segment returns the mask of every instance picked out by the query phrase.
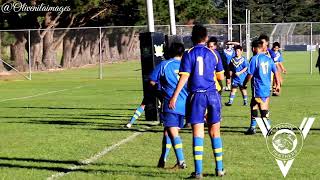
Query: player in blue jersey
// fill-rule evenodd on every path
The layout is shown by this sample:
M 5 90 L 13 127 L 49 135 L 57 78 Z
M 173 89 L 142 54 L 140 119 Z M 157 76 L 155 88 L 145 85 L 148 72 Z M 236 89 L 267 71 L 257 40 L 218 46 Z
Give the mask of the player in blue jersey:
M 269 37 L 267 35 L 263 34 L 259 36 L 258 40 L 262 41 L 263 45 L 262 47 L 262 51 L 269 57 L 273 60 L 274 60 L 275 56 L 274 52 L 269 48 Z
M 280 43 L 278 42 L 274 42 L 273 45 L 272 50 L 275 55 L 274 60 L 275 63 L 277 67 L 280 83 L 280 88 L 282 86 L 283 80 L 282 75 L 281 77 L 281 72 L 285 74 L 286 74 L 287 71 L 286 70 L 283 64 L 283 58 L 282 54 L 280 50 Z M 281 88 L 279 90 L 280 91 L 275 91 L 275 81 L 273 81 L 273 95 L 275 96 L 279 96 L 280 94 Z
M 163 61 L 158 65 L 156 67 L 152 73 L 150 78 L 152 86 L 159 82 L 161 85 L 161 91 L 163 95 L 163 108 L 161 114 L 161 118 L 163 122 L 164 128 L 164 133 L 162 145 L 162 153 L 158 163 L 158 167 L 163 168 L 165 167 L 166 160 L 170 150 L 171 146 L 174 148 L 177 160 L 177 163 L 174 168 L 182 169 L 186 169 L 186 164 L 184 160 L 184 157 L 182 145 L 182 141 L 179 135 L 179 130 L 183 127 L 184 123 L 185 111 L 187 95 L 188 95 L 186 86 L 182 88 L 181 92 L 177 98 L 177 104 L 175 109 L 169 109 L 169 101 L 178 83 L 179 77 L 180 60 L 184 52 L 184 48 L 183 44 L 179 43 L 173 43 L 169 49 L 169 53 L 170 59 Z
M 240 45 L 240 43 L 230 41 L 226 41 L 226 48 L 224 50 L 224 56 L 226 57 L 226 61 L 224 69 L 225 70 L 226 82 L 226 88 L 225 86 L 224 90 L 229 91 L 231 90 L 231 77 L 229 75 L 230 72 L 229 65 L 231 61 L 236 55 L 236 53 L 233 47 L 236 45 Z
M 246 58 L 242 56 L 243 50 L 241 46 L 239 45 L 238 45 L 234 47 L 234 48 L 236 52 L 236 57 L 234 57 L 231 61 L 229 65 L 230 73 L 231 78 L 232 76 L 232 88 L 230 94 L 229 101 L 226 103 L 224 104 L 227 106 L 231 106 L 235 97 L 238 86 L 240 89 L 244 100 L 243 105 L 247 106 L 248 100 L 247 102 L 248 97 L 246 88 L 243 87 L 243 83 L 247 75 L 248 66 L 249 66 L 248 62 Z
M 218 41 L 216 37 L 212 37 L 208 40 L 207 45 L 207 47 L 215 52 L 218 57 L 219 61 L 222 61 L 222 59 L 220 55 L 220 54 L 217 49 L 218 47 Z M 217 89 L 220 94 L 222 94 L 222 92 L 223 84 L 221 80 L 218 81 L 216 78 L 216 76 L 214 76 L 216 84 Z
M 269 114 L 270 89 L 271 83 L 271 73 L 273 72 L 275 76 L 276 82 L 276 89 L 279 89 L 280 85 L 279 79 L 276 66 L 271 58 L 266 55 L 263 48 L 263 42 L 259 40 L 254 40 L 252 43 L 252 50 L 255 55 L 251 58 L 247 76 L 244 82 L 244 86 L 247 87 L 247 82 L 251 80 L 252 93 L 252 97 L 250 106 L 251 110 L 251 123 L 249 128 L 246 134 L 249 135 L 257 133 L 255 129 L 257 122 L 256 124 L 256 119 L 258 116 L 258 110 L 260 110 L 261 119 L 262 118 L 266 124 L 267 129 L 270 129 Z
M 217 176 L 222 176 L 225 174 L 222 157 L 223 153 L 222 148 L 222 140 L 220 136 L 221 106 L 221 98 L 216 88 L 214 77 L 216 75 L 218 80 L 223 80 L 223 67 L 221 61 L 218 61 L 218 57 L 215 52 L 206 47 L 206 41 L 208 40 L 207 29 L 200 25 L 194 25 L 192 32 L 192 39 L 194 46 L 186 52 L 184 53 L 180 67 L 180 79 L 177 87 L 170 101 L 170 108 L 175 109 L 177 108 L 176 101 L 188 80 L 188 86 L 189 94 L 187 102 L 187 117 L 192 126 L 193 138 L 193 147 L 195 171 L 192 173 L 190 178 L 202 178 L 203 142 L 204 144 L 204 117 L 207 109 L 207 118 L 208 130 L 210 137 L 215 158 L 216 168 L 215 172 Z

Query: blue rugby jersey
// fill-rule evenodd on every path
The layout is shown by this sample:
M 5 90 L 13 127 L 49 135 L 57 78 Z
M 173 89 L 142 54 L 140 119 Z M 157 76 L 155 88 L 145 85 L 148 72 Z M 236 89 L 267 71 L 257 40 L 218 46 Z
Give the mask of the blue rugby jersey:
M 212 91 L 217 89 L 214 79 L 216 73 L 224 73 L 222 62 L 218 60 L 218 55 L 213 51 L 209 49 L 203 44 L 198 44 L 192 48 L 188 51 L 184 53 L 181 63 L 180 70 L 180 74 L 189 74 L 190 76 L 188 80 L 188 88 L 190 92 L 195 92 Z
M 258 53 L 260 54 L 257 54 L 251 58 L 248 73 L 249 74 L 253 76 L 252 82 L 253 92 L 254 97 L 268 97 L 270 96 L 271 78 L 271 72 L 276 73 L 277 69 L 275 64 L 271 58 L 267 56 L 263 53 Z
M 231 61 L 229 66 L 231 71 L 233 72 L 232 75 L 232 80 L 240 83 L 244 83 L 243 82 L 247 75 L 247 71 L 246 71 L 239 76 L 238 77 L 235 73 L 242 71 L 244 68 L 248 68 L 249 66 L 249 64 L 246 58 L 241 56 L 240 58 L 236 57 L 234 57 Z
M 281 52 L 279 51 L 274 51 L 272 50 L 275 55 L 274 59 L 273 59 L 275 63 L 283 62 L 283 57 Z
M 163 112 L 167 112 L 176 114 L 185 115 L 185 108 L 186 100 L 188 95 L 186 85 L 180 92 L 176 102 L 176 108 L 174 109 L 169 109 L 169 101 L 173 94 L 175 90 L 179 80 L 179 74 L 178 76 L 181 61 L 173 58 L 171 58 L 171 59 L 163 61 L 158 65 L 156 67 L 152 73 L 150 77 L 150 80 L 161 83 L 161 90 L 164 96 L 163 111 Z
M 228 49 L 224 49 L 224 53 L 227 59 L 227 64 L 229 65 L 233 57 L 234 58 L 236 55 L 235 50 L 232 48 Z

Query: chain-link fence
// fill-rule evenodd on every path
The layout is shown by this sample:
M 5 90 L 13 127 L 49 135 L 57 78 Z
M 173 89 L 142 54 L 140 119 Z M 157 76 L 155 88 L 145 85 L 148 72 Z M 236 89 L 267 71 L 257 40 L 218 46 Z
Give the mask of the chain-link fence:
M 31 78 L 31 72 L 76 68 L 91 65 L 98 66 L 99 78 L 103 77 L 102 70 L 102 64 L 126 60 L 136 60 L 140 59 L 140 50 L 139 33 L 148 31 L 146 26 L 124 26 L 120 27 L 94 27 L 78 28 L 44 29 L 16 30 L 0 30 L 0 58 L 2 62 L 0 65 L 0 75 L 13 72 L 27 78 Z M 288 64 L 294 61 L 297 67 L 293 67 L 293 73 L 307 73 L 312 72 L 318 53 L 315 52 L 320 43 L 320 23 L 282 23 L 278 24 L 272 23 L 265 24 L 259 23 L 254 23 L 250 24 L 250 30 L 249 34 L 246 33 L 246 24 L 234 24 L 232 34 L 233 40 L 241 43 L 245 49 L 246 45 L 261 34 L 267 34 L 270 38 L 270 43 L 279 42 L 283 51 Z M 211 24 L 206 26 L 210 36 L 216 36 L 220 42 L 225 42 L 228 37 L 228 26 L 225 24 Z M 177 25 L 177 35 L 191 36 L 192 26 L 185 26 Z M 170 33 L 170 25 L 155 26 L 157 32 Z M 250 41 L 245 37 L 249 35 Z

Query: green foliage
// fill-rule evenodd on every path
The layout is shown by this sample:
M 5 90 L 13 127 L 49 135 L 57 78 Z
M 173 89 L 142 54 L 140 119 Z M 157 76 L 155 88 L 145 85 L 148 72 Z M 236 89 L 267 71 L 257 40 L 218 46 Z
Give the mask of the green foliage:
M 15 36 L 11 33 L 7 32 L 1 32 L 1 46 L 9 46 L 15 42 L 16 40 Z

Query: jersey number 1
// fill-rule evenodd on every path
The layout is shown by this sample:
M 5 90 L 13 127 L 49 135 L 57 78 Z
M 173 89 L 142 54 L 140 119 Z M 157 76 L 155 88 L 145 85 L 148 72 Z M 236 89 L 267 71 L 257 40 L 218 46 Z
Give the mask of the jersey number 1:
M 203 70 L 204 72 L 203 68 L 204 69 L 203 61 L 203 57 L 199 56 L 197 58 L 197 62 L 199 63 L 198 68 L 199 66 L 199 75 L 202 76 L 203 76 Z
M 269 63 L 268 62 L 264 62 L 260 64 L 262 68 L 263 74 L 267 74 L 268 73 L 268 69 Z

